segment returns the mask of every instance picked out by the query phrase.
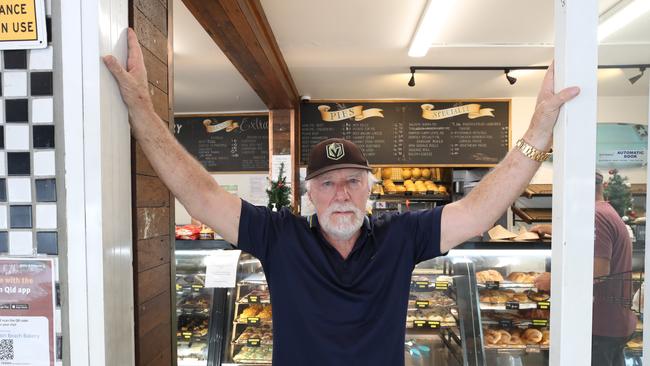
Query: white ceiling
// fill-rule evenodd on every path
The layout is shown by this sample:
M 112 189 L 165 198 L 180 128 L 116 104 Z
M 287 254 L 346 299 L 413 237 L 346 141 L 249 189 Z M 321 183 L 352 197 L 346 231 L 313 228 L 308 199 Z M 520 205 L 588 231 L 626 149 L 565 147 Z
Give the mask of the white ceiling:
M 502 72 L 471 71 L 417 72 L 415 88 L 406 86 L 410 76 L 408 66 L 415 65 L 458 66 L 500 66 L 547 65 L 553 57 L 553 2 L 534 0 L 460 0 L 435 43 L 449 46 L 433 46 L 424 58 L 410 58 L 407 54 L 409 44 L 427 0 L 333 0 L 327 1 L 305 0 L 262 0 L 263 7 L 299 92 L 315 99 L 383 99 L 416 98 L 421 99 L 482 98 L 499 98 L 535 96 L 544 71 L 513 73 L 519 79 L 513 87 L 508 84 Z M 249 110 L 264 109 L 263 104 L 180 1 L 176 0 L 174 8 L 175 66 L 175 107 L 177 112 Z M 604 41 L 599 52 L 599 64 L 627 64 L 650 63 L 650 13 Z M 648 95 L 650 72 L 633 86 L 626 80 L 639 70 L 600 70 L 599 75 L 599 95 L 616 96 Z M 599 9 L 601 13 L 617 2 L 617 0 L 601 0 Z M 491 44 L 508 44 L 512 46 L 487 47 Z M 512 47 L 525 42 L 528 47 Z

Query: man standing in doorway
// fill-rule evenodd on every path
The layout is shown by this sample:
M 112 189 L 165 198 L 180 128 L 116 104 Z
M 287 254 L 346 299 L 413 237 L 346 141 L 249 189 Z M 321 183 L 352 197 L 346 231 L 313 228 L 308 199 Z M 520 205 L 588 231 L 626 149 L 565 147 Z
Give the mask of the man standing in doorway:
M 110 55 L 103 59 L 116 79 L 129 112 L 133 134 L 161 179 L 193 216 L 211 227 L 226 240 L 259 258 L 264 268 L 273 304 L 273 364 L 277 366 L 312 365 L 403 365 L 406 311 L 412 270 L 417 263 L 443 254 L 468 239 L 488 230 L 523 190 L 548 154 L 552 141 L 553 129 L 561 106 L 579 93 L 578 87 L 564 89 L 555 95 L 553 84 L 553 65 L 549 68 L 538 97 L 536 109 L 528 129 L 522 138 L 497 167 L 464 199 L 430 210 L 394 214 L 366 219 L 364 213 L 370 192 L 368 163 L 360 149 L 348 140 L 336 139 L 322 141 L 311 152 L 307 172 L 308 195 L 317 213 L 308 219 L 292 215 L 288 210 L 273 212 L 264 207 L 256 207 L 225 191 L 196 160 L 183 149 L 154 111 L 149 94 L 143 58 L 135 33 L 128 30 L 129 53 L 126 70 Z
M 599 171 L 595 175 L 595 230 L 594 253 L 594 275 L 592 337 L 592 366 L 625 366 L 624 348 L 634 331 L 636 324 L 636 317 L 630 309 L 632 300 L 631 287 L 632 255 L 632 245 L 628 231 L 623 221 L 616 211 L 604 198 L 603 175 Z M 537 278 L 536 283 L 537 288 L 546 291 L 550 290 L 550 273 L 545 273 Z M 530 230 L 543 234 L 552 234 L 552 225 L 536 225 Z

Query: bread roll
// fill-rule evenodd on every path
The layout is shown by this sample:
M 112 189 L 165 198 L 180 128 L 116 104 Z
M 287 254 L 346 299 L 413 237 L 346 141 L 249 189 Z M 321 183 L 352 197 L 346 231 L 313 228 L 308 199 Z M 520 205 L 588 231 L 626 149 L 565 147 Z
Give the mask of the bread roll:
M 536 329 L 532 328 L 529 328 L 524 331 L 522 338 L 526 343 L 527 344 L 537 344 L 542 341 L 543 336 L 542 332 Z

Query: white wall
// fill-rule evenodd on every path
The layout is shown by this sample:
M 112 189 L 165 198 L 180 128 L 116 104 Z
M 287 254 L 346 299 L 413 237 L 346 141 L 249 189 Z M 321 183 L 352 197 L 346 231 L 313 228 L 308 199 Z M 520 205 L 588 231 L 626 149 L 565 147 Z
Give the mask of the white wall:
M 268 201 L 265 190 L 268 185 L 267 177 L 269 175 L 265 173 L 258 173 L 246 174 L 242 173 L 240 174 L 212 174 L 213 178 L 223 187 L 228 191 L 255 205 L 266 205 Z M 191 219 L 190 215 L 181 203 L 175 198 L 175 223 L 178 225 L 183 225 L 191 223 Z
M 637 97 L 602 97 L 598 98 L 598 122 L 622 122 L 631 123 L 648 124 L 648 96 L 639 96 Z M 525 133 L 531 118 L 534 111 L 536 98 L 512 98 L 512 118 L 511 123 L 513 144 Z M 531 183 L 538 184 L 552 184 L 552 163 L 543 163 L 536 175 L 532 179 Z M 645 166 L 645 168 L 627 169 L 621 173 L 629 178 L 631 183 L 645 183 L 646 179 Z M 581 121 L 574 121 L 578 123 Z

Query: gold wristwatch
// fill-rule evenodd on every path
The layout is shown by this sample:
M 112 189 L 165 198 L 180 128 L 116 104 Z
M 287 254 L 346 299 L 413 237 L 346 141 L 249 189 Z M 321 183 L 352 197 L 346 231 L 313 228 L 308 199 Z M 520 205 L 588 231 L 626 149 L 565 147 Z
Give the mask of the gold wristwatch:
M 541 151 L 529 144 L 522 138 L 516 142 L 515 147 L 522 153 L 527 157 L 535 161 L 542 162 L 546 161 L 552 154 L 551 152 L 545 152 Z

